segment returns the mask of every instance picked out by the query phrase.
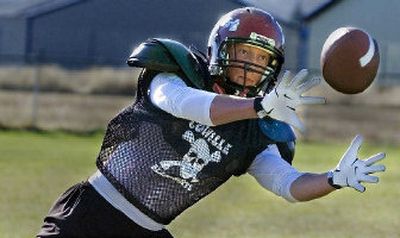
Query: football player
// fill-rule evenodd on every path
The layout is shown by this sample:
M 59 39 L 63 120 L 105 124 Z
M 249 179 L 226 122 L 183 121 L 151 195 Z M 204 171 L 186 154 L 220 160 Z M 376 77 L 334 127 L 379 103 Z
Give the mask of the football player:
M 278 22 L 267 12 L 254 8 L 240 8 L 227 13 L 216 24 L 209 37 L 207 57 L 170 39 L 150 39 L 139 46 L 128 59 L 129 66 L 144 68 L 138 80 L 137 98 L 134 103 L 122 111 L 109 123 L 97 162 L 98 171 L 86 181 L 75 185 L 62 194 L 45 218 L 39 237 L 172 237 L 165 227 L 185 210 L 226 182 L 229 178 L 247 173 L 255 177 L 261 186 L 291 202 L 305 201 L 318 198 L 342 187 L 351 187 L 361 192 L 365 190 L 361 182 L 376 183 L 378 179 L 373 173 L 385 170 L 385 166 L 374 164 L 385 157 L 382 152 L 365 160 L 358 159 L 357 151 L 363 139 L 357 135 L 335 169 L 321 174 L 300 172 L 291 166 L 294 153 L 295 137 L 291 125 L 303 132 L 304 126 L 295 111 L 300 105 L 324 103 L 324 98 L 301 95 L 319 83 L 319 79 L 308 79 L 306 69 L 293 76 L 286 72 L 278 81 L 278 76 L 284 62 L 284 35 Z

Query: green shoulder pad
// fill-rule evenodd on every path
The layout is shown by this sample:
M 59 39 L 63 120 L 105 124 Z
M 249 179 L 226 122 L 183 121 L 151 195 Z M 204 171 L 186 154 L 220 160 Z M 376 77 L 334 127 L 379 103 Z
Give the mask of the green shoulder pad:
M 174 59 L 170 55 L 167 49 L 162 45 L 158 42 L 153 40 L 148 40 L 148 41 L 141 43 L 138 47 L 134 49 L 127 61 L 127 64 L 132 67 L 143 67 L 147 68 L 151 70 L 155 70 L 171 72 L 178 71 L 179 67 Z
M 169 39 L 154 38 L 143 43 L 137 47 L 129 57 L 127 62 L 129 66 L 136 67 L 143 67 L 152 70 L 170 72 L 182 72 L 186 77 L 185 81 L 195 87 L 201 89 L 205 89 L 205 80 L 200 68 L 201 68 L 200 63 L 192 52 L 184 45 L 176 41 Z

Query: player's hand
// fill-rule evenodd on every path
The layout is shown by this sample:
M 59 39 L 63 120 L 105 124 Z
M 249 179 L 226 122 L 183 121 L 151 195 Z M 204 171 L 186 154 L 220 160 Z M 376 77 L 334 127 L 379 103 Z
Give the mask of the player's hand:
M 365 160 L 359 160 L 357 154 L 360 147 L 362 143 L 363 138 L 358 134 L 353 140 L 337 166 L 334 170 L 330 171 L 331 175 L 331 180 L 328 180 L 332 186 L 347 187 L 351 187 L 360 192 L 364 192 L 365 188 L 360 182 L 373 183 L 377 183 L 380 179 L 376 176 L 370 175 L 377 172 L 381 172 L 385 171 L 385 166 L 381 164 L 374 164 L 377 162 L 385 158 L 385 154 L 382 152 L 372 156 Z
M 257 112 L 260 117 L 269 116 L 275 119 L 283 121 L 297 128 L 302 132 L 305 132 L 305 127 L 296 113 L 298 106 L 305 104 L 321 104 L 325 103 L 325 97 L 302 96 L 303 93 L 318 85 L 321 81 L 320 78 L 307 79 L 308 72 L 305 68 L 298 73 L 298 74 L 293 77 L 289 71 L 286 71 L 278 84 L 269 94 L 265 95 L 261 102 L 262 107 L 265 111 L 261 113 Z

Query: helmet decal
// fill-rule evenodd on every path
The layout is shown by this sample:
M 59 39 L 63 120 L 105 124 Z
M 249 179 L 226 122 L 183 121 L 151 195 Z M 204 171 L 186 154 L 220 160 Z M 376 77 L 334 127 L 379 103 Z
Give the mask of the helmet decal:
M 237 19 L 233 21 L 229 21 L 228 24 L 229 31 L 233 32 L 236 31 L 240 23 L 240 21 L 241 20 Z
M 274 39 L 270 38 L 267 37 L 256 33 L 257 32 L 251 32 L 250 36 L 250 40 L 251 39 L 258 41 L 263 42 L 266 44 L 268 44 L 274 47 L 275 47 L 276 44 Z

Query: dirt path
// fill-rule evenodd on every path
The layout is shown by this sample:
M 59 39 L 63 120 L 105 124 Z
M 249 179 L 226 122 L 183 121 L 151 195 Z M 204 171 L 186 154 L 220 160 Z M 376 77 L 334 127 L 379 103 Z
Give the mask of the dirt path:
M 121 96 L 90 95 L 84 94 L 69 94 L 47 93 L 42 93 L 38 98 L 38 108 L 35 126 L 42 129 L 59 129 L 83 131 L 87 131 L 101 128 L 105 128 L 107 122 L 120 110 L 132 102 L 133 97 Z M 8 91 L 0 91 L 0 126 L 22 128 L 32 125 L 33 117 L 33 98 L 32 93 L 28 92 Z
M 376 141 L 394 143 L 400 143 L 400 106 L 393 103 L 387 105 L 379 104 L 363 104 L 358 102 L 354 104 L 347 104 L 340 103 L 340 100 L 335 100 L 323 106 L 311 106 L 301 113 L 303 117 L 308 129 L 307 133 L 301 137 L 306 139 L 315 140 L 336 140 L 343 139 L 350 140 L 355 134 L 359 133 L 371 141 Z M 110 119 L 123 108 L 131 103 L 134 97 L 126 96 L 111 96 L 99 95 L 43 93 L 38 100 L 38 111 L 37 115 L 36 126 L 43 129 L 59 129 L 79 131 L 87 131 L 104 128 Z M 0 125 L 7 127 L 21 128 L 31 126 L 32 122 L 32 95 L 30 92 L 8 91 L 0 91 Z
M 305 112 L 304 116 L 306 119 L 308 131 L 305 137 L 313 140 L 317 139 L 319 140 L 342 139 L 351 140 L 352 137 L 357 134 L 361 134 L 370 141 L 396 143 L 400 143 L 400 107 L 372 105 L 371 106 L 363 105 L 348 105 L 328 104 L 324 106 L 317 106 L 311 107 Z

